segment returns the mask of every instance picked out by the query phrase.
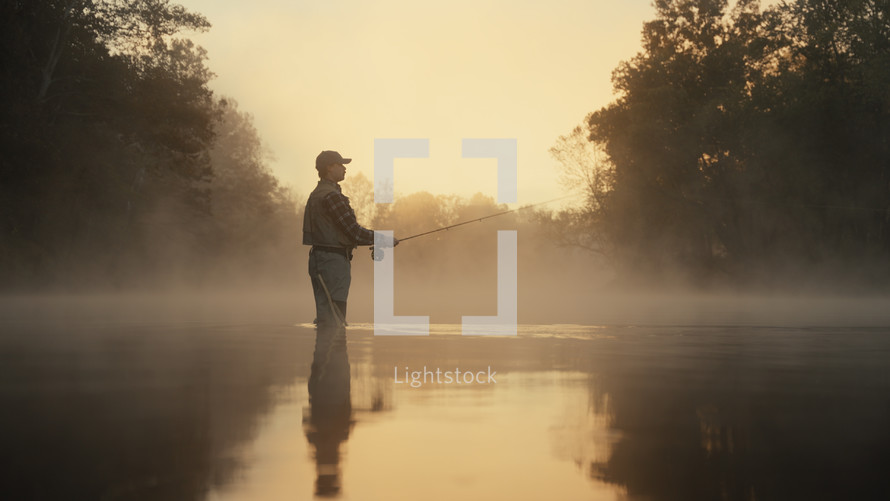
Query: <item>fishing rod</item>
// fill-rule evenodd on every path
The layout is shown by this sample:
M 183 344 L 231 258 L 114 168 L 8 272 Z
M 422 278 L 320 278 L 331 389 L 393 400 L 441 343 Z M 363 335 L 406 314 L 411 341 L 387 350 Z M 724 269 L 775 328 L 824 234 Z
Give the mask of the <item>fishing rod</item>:
M 399 243 L 412 239 L 452 229 L 461 226 L 482 221 L 527 209 L 561 200 L 578 196 L 577 194 L 573 194 L 516 208 L 464 221 L 450 225 L 430 230 L 403 238 L 399 239 Z M 372 260 L 379 261 L 383 259 L 383 249 L 377 249 L 375 253 L 375 249 L 372 245 L 370 248 Z

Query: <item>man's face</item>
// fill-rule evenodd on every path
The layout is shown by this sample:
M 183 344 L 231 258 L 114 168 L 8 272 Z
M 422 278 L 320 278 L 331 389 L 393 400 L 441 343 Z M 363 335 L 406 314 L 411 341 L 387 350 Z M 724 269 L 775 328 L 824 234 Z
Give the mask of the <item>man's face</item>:
M 346 169 L 345 165 L 341 164 L 333 164 L 328 167 L 328 179 L 335 182 L 339 182 L 345 179 L 345 175 Z

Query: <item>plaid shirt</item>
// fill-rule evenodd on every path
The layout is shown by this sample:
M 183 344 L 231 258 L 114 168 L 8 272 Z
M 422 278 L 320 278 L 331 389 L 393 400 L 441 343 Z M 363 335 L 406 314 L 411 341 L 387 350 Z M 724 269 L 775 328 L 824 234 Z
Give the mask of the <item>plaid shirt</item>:
M 355 214 L 349 203 L 349 199 L 341 193 L 338 185 L 338 190 L 328 193 L 321 201 L 322 208 L 330 214 L 333 215 L 336 222 L 346 234 L 350 236 L 356 245 L 374 245 L 374 232 L 363 227 L 358 224 Z

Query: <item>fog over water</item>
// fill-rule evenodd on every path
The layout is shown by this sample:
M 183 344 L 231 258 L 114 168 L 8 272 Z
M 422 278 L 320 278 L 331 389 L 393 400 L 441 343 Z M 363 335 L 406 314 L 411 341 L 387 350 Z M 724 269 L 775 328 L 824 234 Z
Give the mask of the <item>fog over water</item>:
M 883 295 L 776 294 L 771 295 L 661 292 L 592 293 L 586 296 L 564 292 L 555 293 L 553 288 L 519 292 L 518 312 L 520 324 L 639 325 L 701 325 L 807 327 L 831 326 L 840 327 L 877 327 L 890 325 L 890 299 Z M 17 322 L 41 320 L 48 315 L 65 321 L 118 322 L 190 321 L 195 322 L 252 322 L 311 323 L 314 317 L 314 305 L 311 292 L 304 289 L 289 290 L 221 291 L 62 295 L 7 295 L 0 302 L 0 311 Z M 414 301 L 399 302 L 402 297 L 396 284 L 396 313 L 400 315 L 429 315 L 432 324 L 460 324 L 462 315 L 496 315 L 496 285 L 493 280 L 483 288 L 446 290 L 425 284 L 413 290 Z M 370 284 L 354 285 L 351 295 L 349 320 L 358 323 L 373 322 L 373 299 Z M 441 302 L 449 298 L 459 298 L 452 304 Z

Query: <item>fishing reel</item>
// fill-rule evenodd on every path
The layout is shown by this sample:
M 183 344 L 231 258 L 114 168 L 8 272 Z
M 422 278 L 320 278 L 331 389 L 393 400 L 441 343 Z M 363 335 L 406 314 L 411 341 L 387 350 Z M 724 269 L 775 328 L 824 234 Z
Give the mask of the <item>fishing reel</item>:
M 381 248 L 377 249 L 376 250 L 374 246 L 369 247 L 369 248 L 371 255 L 371 257 L 373 260 L 378 262 L 383 260 L 384 258 L 384 250 Z
M 383 260 L 385 255 L 383 248 L 376 248 L 375 246 L 371 246 L 369 249 L 371 253 L 371 258 L 375 261 L 379 262 Z M 396 241 L 395 245 L 397 246 L 399 241 Z

